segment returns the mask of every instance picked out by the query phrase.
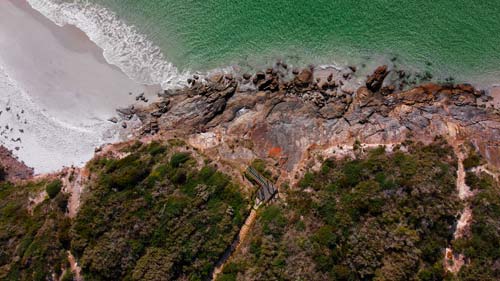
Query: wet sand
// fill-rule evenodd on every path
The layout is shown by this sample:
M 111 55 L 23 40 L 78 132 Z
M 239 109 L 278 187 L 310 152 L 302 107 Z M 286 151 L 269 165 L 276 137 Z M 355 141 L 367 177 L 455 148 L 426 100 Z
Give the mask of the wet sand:
M 2 92 L 0 99 L 0 143 L 12 150 L 38 173 L 56 170 L 68 165 L 81 165 L 93 156 L 94 147 L 108 141 L 117 141 L 116 132 L 119 126 L 106 121 L 110 117 L 115 115 L 115 108 L 133 103 L 136 94 L 146 92 L 148 96 L 153 96 L 159 87 L 146 87 L 131 80 L 116 67 L 106 63 L 101 50 L 82 31 L 72 26 L 58 26 L 33 9 L 23 0 L 1 0 L 0 5 L 0 85 Z

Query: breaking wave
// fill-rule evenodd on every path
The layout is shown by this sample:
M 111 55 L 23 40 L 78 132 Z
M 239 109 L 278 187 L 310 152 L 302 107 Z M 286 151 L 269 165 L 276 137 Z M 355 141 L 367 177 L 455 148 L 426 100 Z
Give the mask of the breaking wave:
M 134 26 L 130 26 L 123 22 L 111 11 L 96 4 L 92 4 L 82 0 L 76 0 L 70 3 L 54 0 L 27 0 L 30 5 L 59 26 L 69 24 L 75 26 L 87 34 L 87 36 L 103 50 L 103 54 L 108 63 L 118 66 L 123 72 L 136 82 L 149 85 L 158 84 L 165 89 L 183 86 L 189 74 L 188 72 L 180 72 L 172 63 L 168 62 L 160 48 L 147 39 L 144 35 L 138 32 Z

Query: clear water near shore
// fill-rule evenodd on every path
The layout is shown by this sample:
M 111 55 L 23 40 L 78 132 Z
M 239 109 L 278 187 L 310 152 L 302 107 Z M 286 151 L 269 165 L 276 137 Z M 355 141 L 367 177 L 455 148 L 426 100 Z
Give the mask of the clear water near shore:
M 167 70 L 170 81 L 183 70 L 202 71 L 236 64 L 245 68 L 259 68 L 278 58 L 283 58 L 295 65 L 336 63 L 361 65 L 373 60 L 382 61 L 397 57 L 397 63 L 421 72 L 429 71 L 437 78 L 454 77 L 459 81 L 470 81 L 482 85 L 500 82 L 500 6 L 496 1 L 448 0 L 432 1 L 362 0 L 358 1 L 336 0 L 281 0 L 269 1 L 253 0 L 231 1 L 215 0 L 197 1 L 175 0 L 65 0 L 66 3 L 79 3 L 89 10 L 96 6 L 84 4 L 90 2 L 105 8 L 117 17 L 108 17 L 110 26 L 104 25 L 109 33 L 127 29 L 117 23 L 116 19 L 135 27 L 131 33 L 121 33 L 119 37 L 131 36 L 104 48 L 123 59 L 132 57 L 131 52 L 138 52 L 132 56 L 147 59 L 131 61 L 140 64 L 130 71 L 140 71 L 143 79 L 148 67 L 160 67 L 154 46 L 158 46 L 164 56 L 160 59 L 172 63 Z M 128 43 L 138 48 L 131 50 L 123 47 Z M 32 2 L 51 2 L 55 0 L 28 0 Z M 102 13 L 97 13 L 101 23 L 105 22 Z M 144 38 L 137 40 L 137 34 L 145 34 Z M 75 20 L 90 20 L 78 16 Z

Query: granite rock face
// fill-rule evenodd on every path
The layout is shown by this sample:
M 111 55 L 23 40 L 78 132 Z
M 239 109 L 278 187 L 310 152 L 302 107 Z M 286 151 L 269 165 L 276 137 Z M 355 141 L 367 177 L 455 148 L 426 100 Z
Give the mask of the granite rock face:
M 472 142 L 490 163 L 500 168 L 500 114 L 498 109 L 484 107 L 479 102 L 486 94 L 468 85 L 441 85 L 429 83 L 404 91 L 395 91 L 391 85 L 383 87 L 384 80 L 389 71 L 385 65 L 376 69 L 366 80 L 366 86 L 361 86 L 353 93 L 342 89 L 349 76 L 332 74 L 320 77 L 312 67 L 299 71 L 293 70 L 291 79 L 283 79 L 291 74 L 281 68 L 272 69 L 254 74 L 253 85 L 242 85 L 234 78 L 221 75 L 207 81 L 196 80 L 192 85 L 164 98 L 163 102 L 169 104 L 169 109 L 160 115 L 142 114 L 142 120 L 146 128 L 152 124 L 159 127 L 158 132 L 181 135 L 191 138 L 197 138 L 199 134 L 215 134 L 221 140 L 203 149 L 217 150 L 218 155 L 226 155 L 234 160 L 249 161 L 248 157 L 269 157 L 271 150 L 280 152 L 271 155 L 285 172 L 298 168 L 300 161 L 308 157 L 310 149 L 326 149 L 337 146 L 350 145 L 356 140 L 369 144 L 396 144 L 409 138 L 424 142 L 430 142 L 437 136 L 443 136 L 450 141 Z M 236 143 L 250 142 L 252 154 L 243 153 Z M 158 110 L 158 104 L 145 109 L 153 112 Z

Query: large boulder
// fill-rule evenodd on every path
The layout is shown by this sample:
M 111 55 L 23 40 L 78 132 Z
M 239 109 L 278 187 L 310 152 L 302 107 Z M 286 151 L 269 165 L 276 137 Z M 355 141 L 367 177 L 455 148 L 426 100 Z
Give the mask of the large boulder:
M 384 79 L 386 78 L 389 72 L 388 69 L 387 65 L 382 65 L 384 66 L 379 66 L 374 72 L 372 75 L 368 76 L 368 78 L 366 82 L 366 87 L 370 90 L 374 92 L 376 92 L 380 90 L 383 84 Z
M 296 76 L 295 80 L 295 84 L 299 85 L 300 86 L 306 86 L 310 84 L 313 80 L 313 74 L 311 70 L 307 68 L 305 68 Z

